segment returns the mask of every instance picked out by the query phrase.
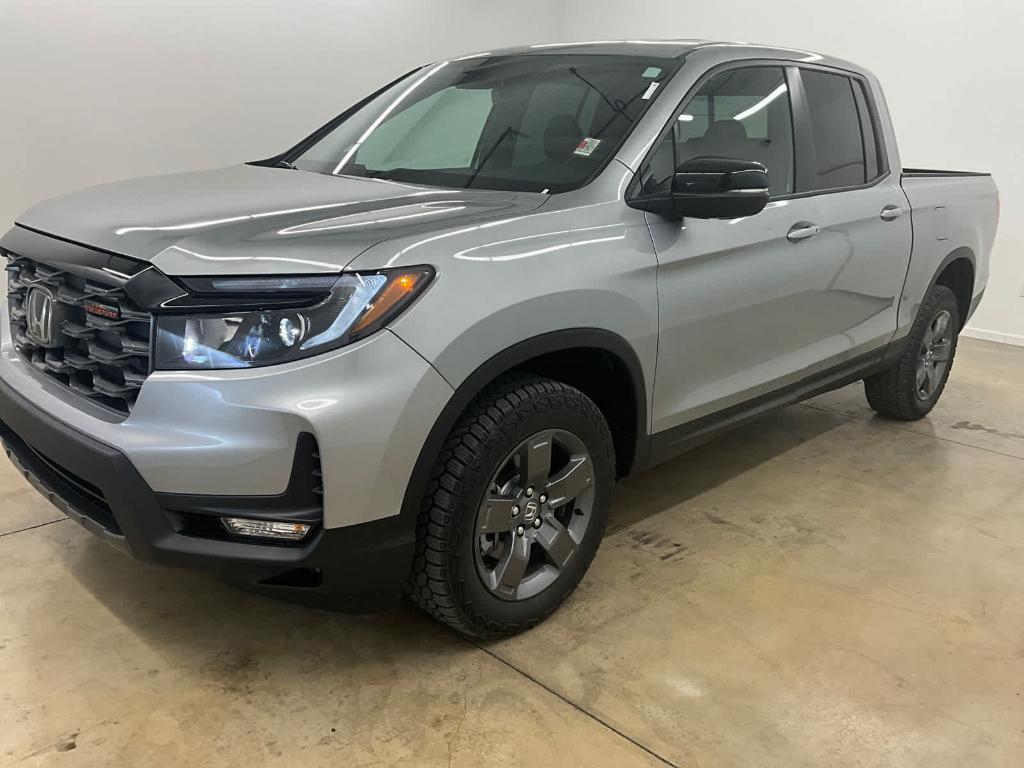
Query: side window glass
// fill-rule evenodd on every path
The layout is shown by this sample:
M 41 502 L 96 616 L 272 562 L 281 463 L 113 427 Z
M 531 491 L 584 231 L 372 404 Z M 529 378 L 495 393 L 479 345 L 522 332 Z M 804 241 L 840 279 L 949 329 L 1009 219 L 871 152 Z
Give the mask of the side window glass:
M 673 174 L 678 166 L 687 160 L 698 157 L 719 157 L 760 162 L 767 167 L 773 197 L 794 192 L 793 122 L 788 88 L 784 70 L 778 67 L 749 67 L 728 70 L 709 79 L 687 103 L 672 128 L 657 146 L 641 176 L 645 195 L 670 191 Z
M 845 76 L 804 69 L 802 76 L 811 125 L 815 152 L 814 164 L 811 170 L 811 185 L 807 191 L 827 190 L 862 185 L 868 180 L 867 163 L 861 120 L 856 101 L 853 81 Z
M 883 168 L 880 151 L 881 146 L 870 110 L 864 85 L 858 81 L 853 81 L 854 85 L 855 99 L 860 119 L 866 162 L 866 181 L 872 181 L 880 176 Z

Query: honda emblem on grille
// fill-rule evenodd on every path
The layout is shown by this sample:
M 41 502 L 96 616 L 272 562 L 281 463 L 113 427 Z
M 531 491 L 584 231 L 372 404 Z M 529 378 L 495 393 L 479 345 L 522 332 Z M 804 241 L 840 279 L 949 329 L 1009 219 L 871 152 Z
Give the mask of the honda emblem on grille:
M 52 294 L 48 289 L 36 286 L 28 292 L 25 304 L 27 328 L 26 327 L 27 336 L 34 342 L 40 345 L 48 347 L 54 343 L 57 333 L 55 325 L 54 298 Z

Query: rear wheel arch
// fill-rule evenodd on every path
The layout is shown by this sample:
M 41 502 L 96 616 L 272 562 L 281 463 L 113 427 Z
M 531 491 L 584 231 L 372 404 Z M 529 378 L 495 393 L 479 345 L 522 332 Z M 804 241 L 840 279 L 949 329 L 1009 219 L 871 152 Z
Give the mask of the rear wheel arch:
M 937 270 L 925 294 L 926 297 L 936 285 L 942 285 L 950 289 L 956 297 L 959 310 L 959 320 L 961 329 L 966 323 L 970 313 L 974 290 L 976 271 L 976 258 L 972 249 L 965 246 L 956 249 L 946 256 Z

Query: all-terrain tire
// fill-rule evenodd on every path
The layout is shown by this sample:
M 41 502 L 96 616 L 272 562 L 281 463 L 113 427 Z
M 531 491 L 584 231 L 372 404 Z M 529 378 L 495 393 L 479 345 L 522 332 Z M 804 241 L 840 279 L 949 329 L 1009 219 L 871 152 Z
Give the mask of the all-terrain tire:
M 611 433 L 599 408 L 582 392 L 561 382 L 529 374 L 515 374 L 498 380 L 476 397 L 448 437 L 436 461 L 418 519 L 416 551 L 406 590 L 411 600 L 427 613 L 463 635 L 479 638 L 506 636 L 536 625 L 554 611 L 576 587 L 593 560 L 603 536 L 615 474 L 614 448 Z M 502 461 L 521 442 L 541 430 L 567 430 L 582 439 L 593 465 L 593 507 L 583 539 L 555 582 L 531 598 L 515 601 L 503 600 L 488 590 L 479 574 L 475 552 L 478 510 Z
M 961 319 L 955 294 L 946 286 L 936 285 L 931 290 L 922 304 L 903 353 L 895 365 L 889 369 L 864 380 L 865 392 L 869 405 L 881 415 L 894 419 L 908 421 L 921 419 L 933 409 L 943 392 L 954 361 Z M 950 339 L 948 351 L 948 363 L 926 397 L 919 396 L 918 369 L 926 352 L 929 330 L 943 313 L 949 313 Z

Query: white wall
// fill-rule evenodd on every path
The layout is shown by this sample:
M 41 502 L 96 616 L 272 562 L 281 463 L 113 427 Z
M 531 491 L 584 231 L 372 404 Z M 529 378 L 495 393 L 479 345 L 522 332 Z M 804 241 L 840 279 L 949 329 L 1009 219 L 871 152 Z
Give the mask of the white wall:
M 647 0 L 641 4 L 599 0 L 275 0 L 0 0 L 0 223 L 9 221 L 37 199 L 118 178 L 228 164 L 271 154 L 292 143 L 371 90 L 416 65 L 461 52 L 530 42 L 641 37 L 699 37 L 746 40 L 820 50 L 855 60 L 874 70 L 885 83 L 906 165 L 992 170 L 1002 189 L 1003 215 L 988 295 L 971 325 L 1001 336 L 1024 337 L 1024 145 L 1024 99 L 1018 95 L 1024 63 L 1017 50 L 1024 23 L 1024 0 L 878 0 L 858 3 L 829 0 L 730 0 Z
M 993 259 L 993 272 L 985 299 L 970 326 L 1024 344 L 1024 167 L 1024 58 L 1021 47 L 1024 28 L 1024 0 L 880 0 L 855 2 L 851 0 L 725 0 L 646 0 L 641 4 L 611 0 L 566 0 L 563 35 L 568 40 L 651 38 L 700 38 L 747 41 L 814 50 L 854 60 L 881 77 L 894 118 L 904 166 L 992 171 L 1002 191 L 1002 220 Z
M 415 66 L 456 54 L 550 39 L 558 34 L 562 5 L 544 0 L 518 0 L 514 3 L 473 0 L 119 0 L 0 0 L 0 223 L 0 230 L 30 204 L 55 194 L 114 179 L 223 165 L 269 156 L 290 146 L 357 100 Z

